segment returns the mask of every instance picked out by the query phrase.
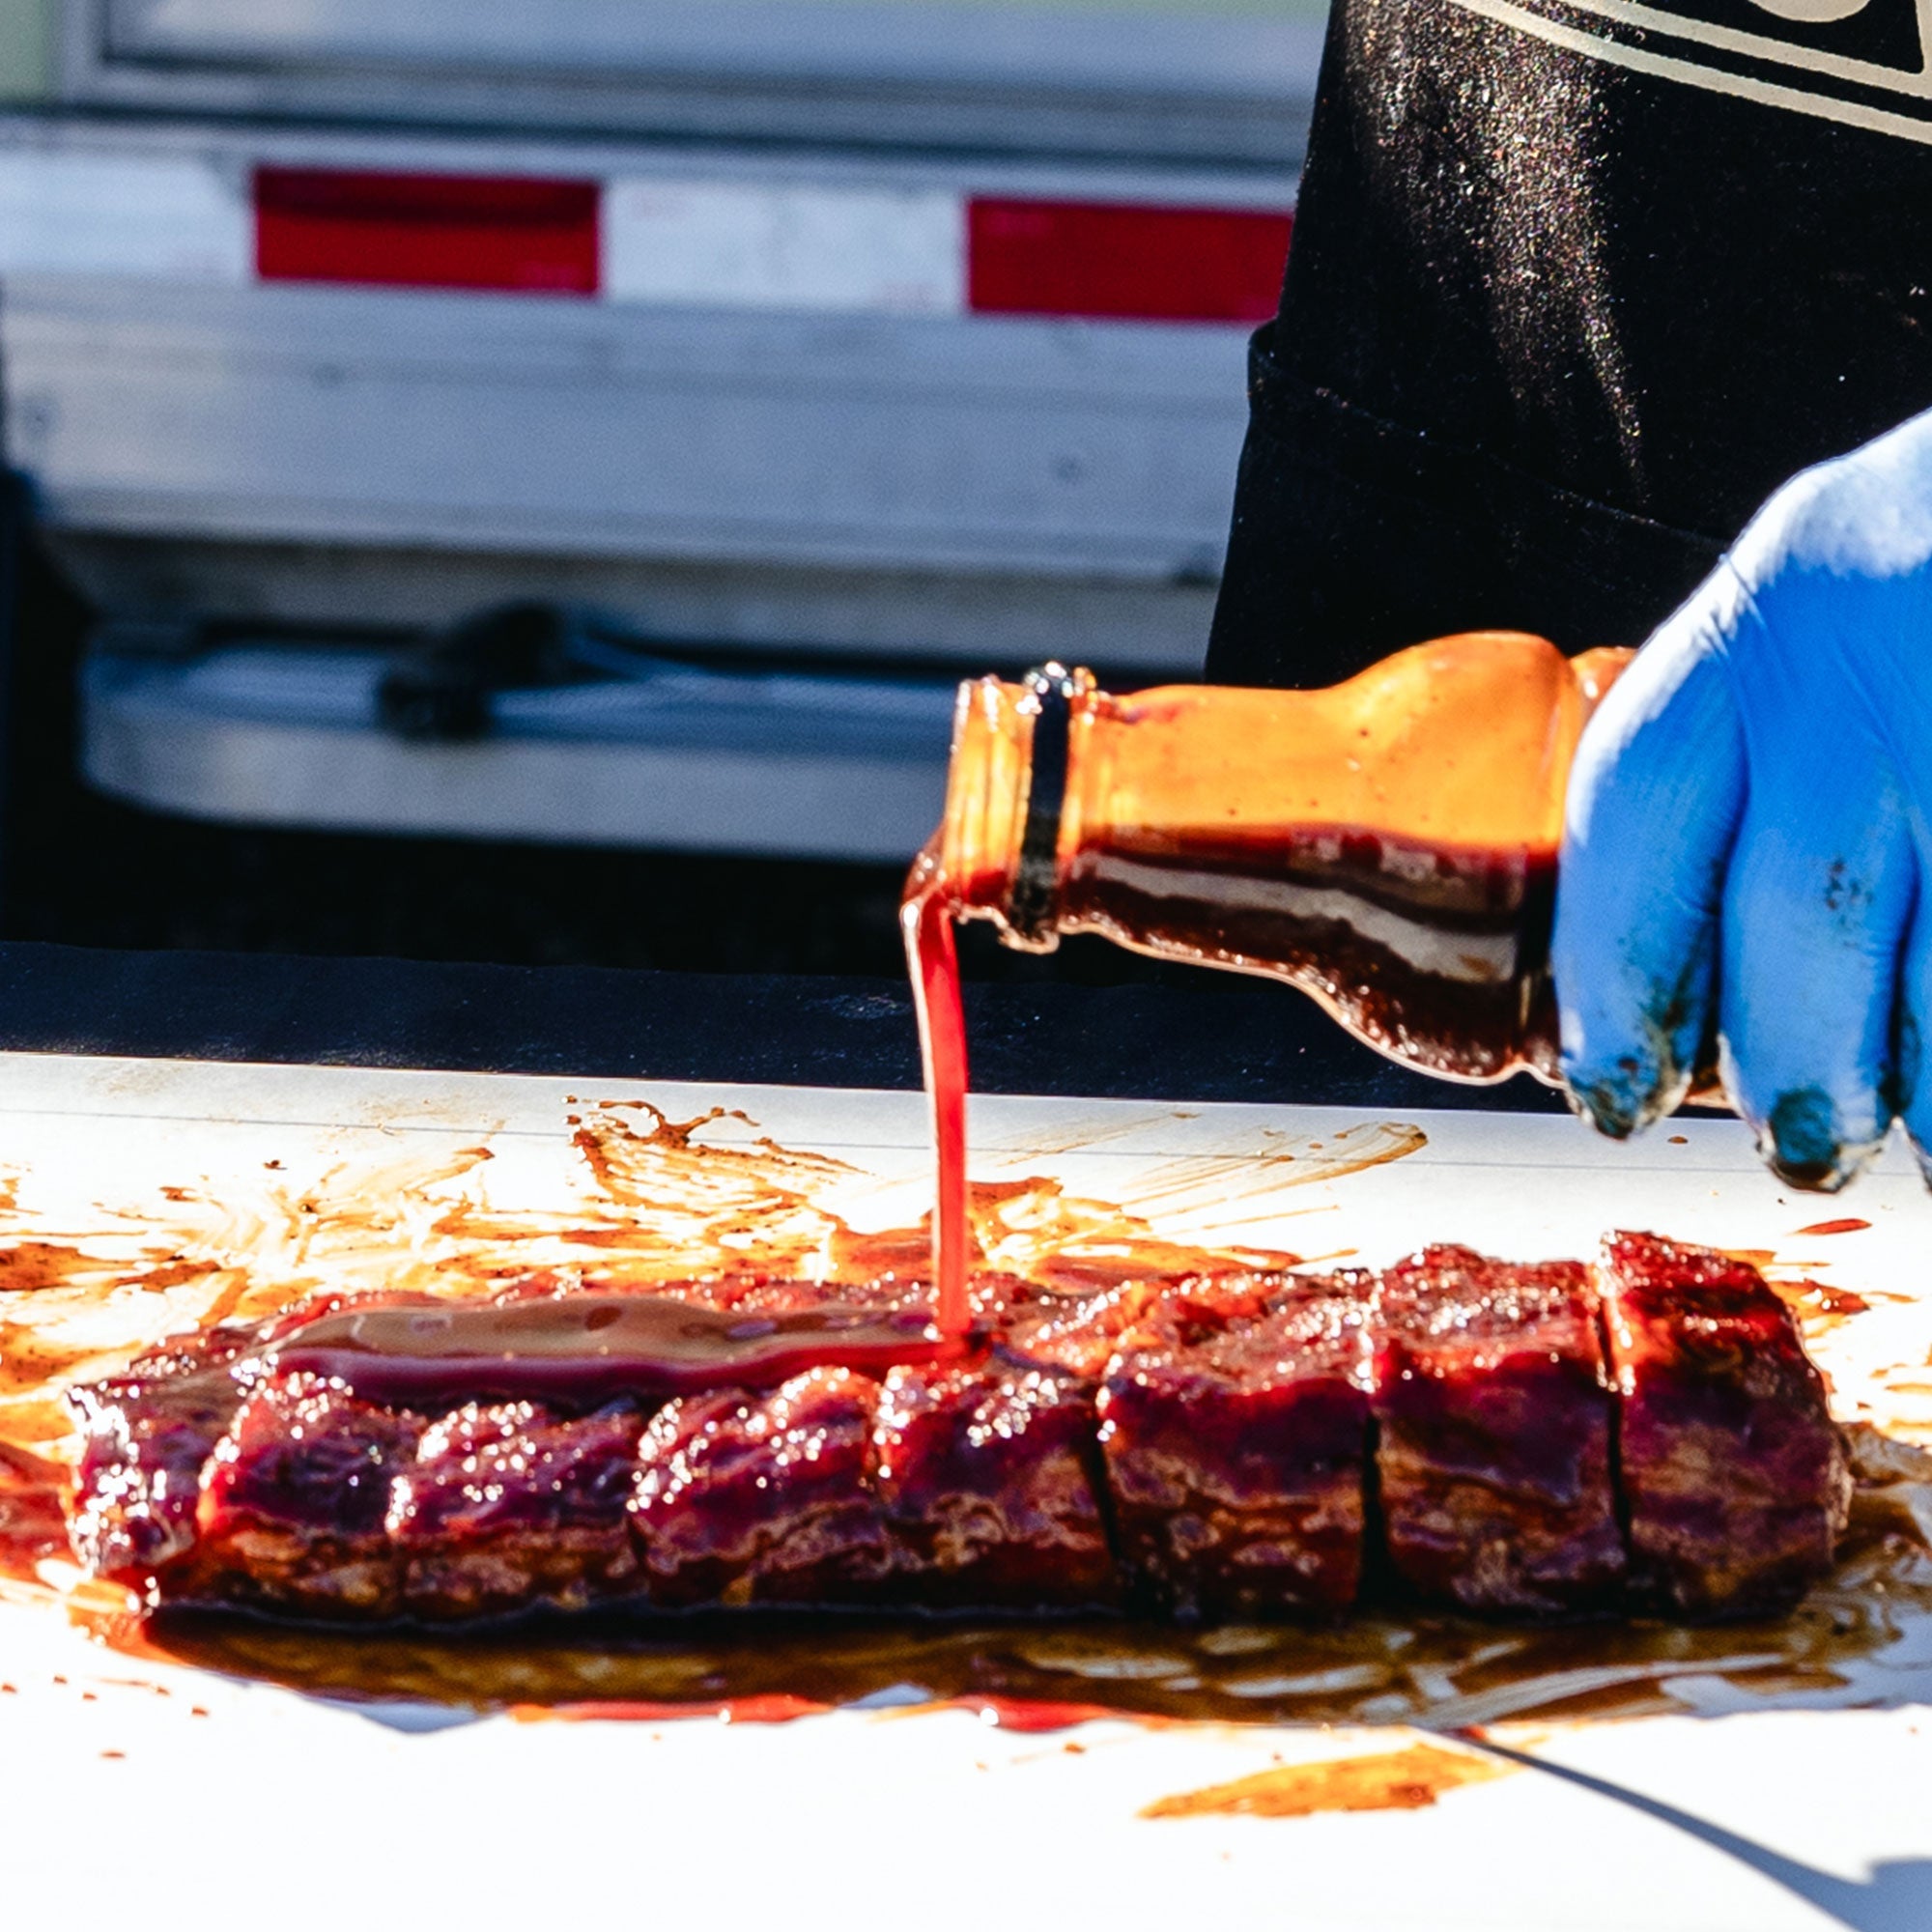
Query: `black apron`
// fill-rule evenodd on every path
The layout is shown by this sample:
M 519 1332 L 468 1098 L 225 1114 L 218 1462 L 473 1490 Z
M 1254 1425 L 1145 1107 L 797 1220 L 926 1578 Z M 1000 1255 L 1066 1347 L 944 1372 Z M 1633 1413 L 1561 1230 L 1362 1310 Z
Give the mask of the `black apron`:
M 1702 578 L 1759 503 L 1786 476 L 1932 405 L 1932 97 L 1911 91 L 1924 59 L 1910 0 L 1336 0 L 1280 315 L 1252 345 L 1250 422 L 1208 671 L 1217 682 L 1327 685 L 1419 639 L 1475 627 L 1535 630 L 1569 649 L 1640 641 Z

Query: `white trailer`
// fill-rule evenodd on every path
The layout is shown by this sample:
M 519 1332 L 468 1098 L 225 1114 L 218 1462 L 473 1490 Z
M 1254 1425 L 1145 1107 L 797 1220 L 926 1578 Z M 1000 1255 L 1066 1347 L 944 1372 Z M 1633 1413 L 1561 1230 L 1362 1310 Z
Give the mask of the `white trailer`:
M 1278 285 L 1321 28 L 1294 0 L 15 0 L 0 37 L 15 100 L 0 111 L 0 344 L 8 459 L 30 479 L 43 538 L 105 618 L 85 670 L 84 760 L 93 783 L 159 810 L 248 822 L 867 857 L 902 856 L 936 817 L 950 684 L 962 671 L 1061 655 L 1140 682 L 1199 668 L 1245 412 L 1243 339 Z M 675 654 L 629 678 L 504 696 L 482 742 L 423 745 L 381 728 L 382 632 L 430 626 L 510 597 L 589 608 Z

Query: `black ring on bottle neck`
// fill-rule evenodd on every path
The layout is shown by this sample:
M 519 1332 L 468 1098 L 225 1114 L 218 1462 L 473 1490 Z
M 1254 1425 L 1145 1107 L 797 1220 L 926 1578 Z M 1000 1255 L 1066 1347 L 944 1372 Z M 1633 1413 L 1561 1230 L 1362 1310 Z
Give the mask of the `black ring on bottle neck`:
M 1075 691 L 1074 677 L 1060 664 L 1052 663 L 1029 671 L 1023 683 L 1037 704 L 1033 728 L 1025 821 L 1013 883 L 1005 918 L 1014 936 L 1029 942 L 1043 938 L 1048 931 L 1058 897 L 1058 848 L 1067 775 L 1071 701 Z

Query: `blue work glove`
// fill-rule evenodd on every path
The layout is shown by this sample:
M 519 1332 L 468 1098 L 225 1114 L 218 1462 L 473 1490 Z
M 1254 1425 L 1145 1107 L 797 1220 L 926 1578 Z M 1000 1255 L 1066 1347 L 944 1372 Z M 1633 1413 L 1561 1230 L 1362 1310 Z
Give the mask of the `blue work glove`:
M 1570 782 L 1552 952 L 1566 1077 L 1577 1104 L 1605 1132 L 1622 1138 L 1678 1105 L 1715 1018 L 1724 1085 L 1775 1171 L 1797 1187 L 1839 1188 L 1878 1151 L 1895 1116 L 1902 1119 L 1932 1179 L 1932 1072 L 1923 1065 L 1932 1001 L 1932 412 L 1844 457 L 1795 476 L 1760 510 L 1727 557 L 1640 652 L 1586 728 Z

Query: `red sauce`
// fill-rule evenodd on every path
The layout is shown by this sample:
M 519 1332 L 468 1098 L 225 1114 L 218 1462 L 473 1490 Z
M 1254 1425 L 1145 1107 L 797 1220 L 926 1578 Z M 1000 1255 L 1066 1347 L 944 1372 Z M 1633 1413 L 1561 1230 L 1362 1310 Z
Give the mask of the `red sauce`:
M 967 1279 L 969 1234 L 966 1178 L 966 1103 L 968 1062 L 952 903 L 936 862 L 927 855 L 916 867 L 901 916 L 913 983 L 935 1149 L 936 1191 L 931 1236 L 936 1323 L 942 1335 L 962 1336 L 971 1323 Z
M 24 1447 L 0 1440 L 0 1577 L 25 1579 L 35 1577 L 39 1563 L 48 1557 L 67 1557 L 69 1550 L 64 1496 L 67 1478 L 66 1469 Z
M 946 1700 L 948 1707 L 975 1713 L 988 1725 L 1019 1734 L 1038 1734 L 1070 1728 L 1095 1720 L 1120 1720 L 1126 1713 L 1099 1704 L 983 1694 L 955 1697 Z M 1159 1721 L 1141 1716 L 1142 1723 Z
M 722 1386 L 770 1388 L 811 1367 L 837 1366 L 878 1375 L 895 1364 L 937 1361 L 959 1350 L 959 1340 L 941 1334 L 920 1310 L 884 1311 L 836 1303 L 773 1314 L 718 1311 L 662 1295 L 569 1294 L 497 1304 L 365 1307 L 323 1315 L 272 1345 L 265 1353 L 280 1371 L 335 1378 L 365 1399 L 392 1406 L 433 1407 L 484 1398 L 584 1406 L 622 1396 L 670 1397 Z
M 1837 1235 L 1867 1230 L 1872 1224 L 1867 1220 L 1855 1217 L 1845 1217 L 1810 1224 L 1795 1232 L 1804 1236 Z

